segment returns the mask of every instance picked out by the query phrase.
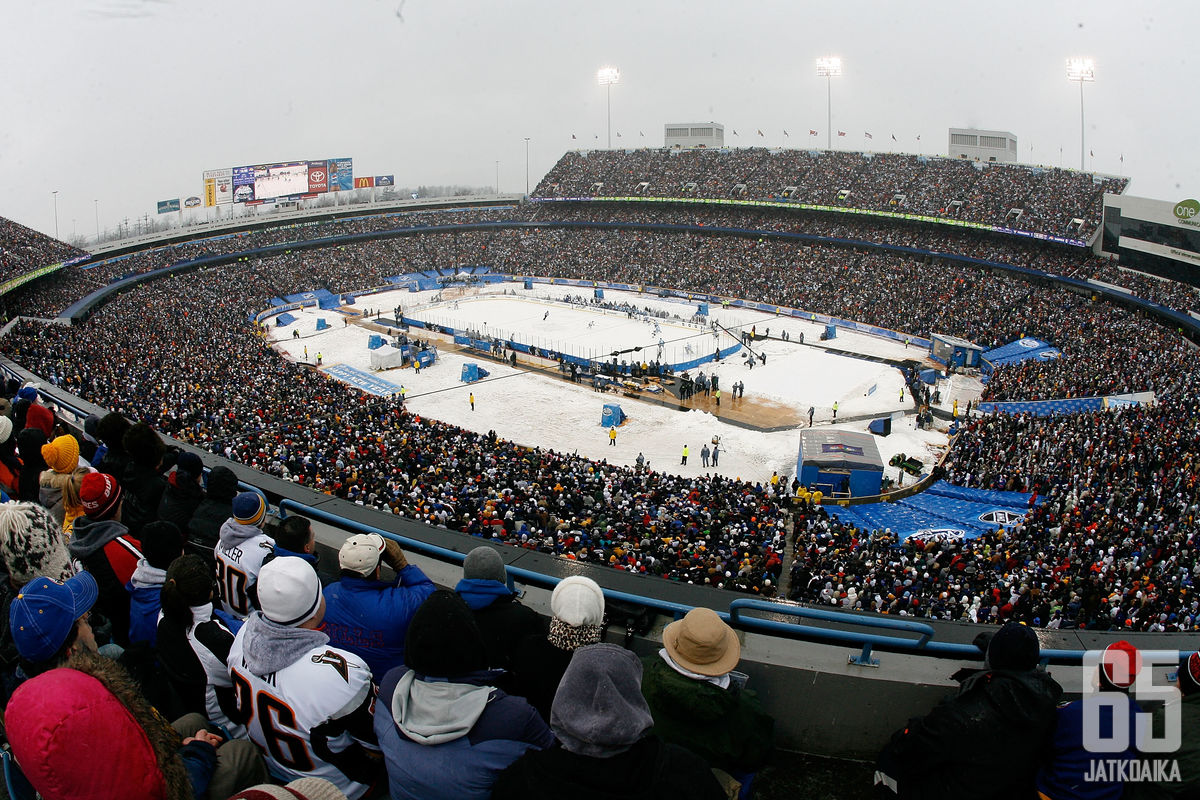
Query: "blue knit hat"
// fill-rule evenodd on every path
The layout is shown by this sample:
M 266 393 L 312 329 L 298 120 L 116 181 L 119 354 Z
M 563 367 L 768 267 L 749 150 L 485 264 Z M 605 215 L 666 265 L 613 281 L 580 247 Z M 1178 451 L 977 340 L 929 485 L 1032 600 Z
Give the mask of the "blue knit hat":
M 233 499 L 232 510 L 235 521 L 243 525 L 258 526 L 262 523 L 266 513 L 266 504 L 262 496 L 255 492 L 242 492 Z

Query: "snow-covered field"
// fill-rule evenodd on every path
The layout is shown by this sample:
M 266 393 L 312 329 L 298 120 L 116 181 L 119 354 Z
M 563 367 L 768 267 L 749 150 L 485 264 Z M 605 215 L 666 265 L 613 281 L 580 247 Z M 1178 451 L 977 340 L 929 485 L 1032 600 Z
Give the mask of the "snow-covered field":
M 774 470 L 790 481 L 796 467 L 800 428 L 764 433 L 730 424 L 703 410 L 681 411 L 627 398 L 597 393 L 589 387 L 460 353 L 438 341 L 439 360 L 416 375 L 410 367 L 376 374 L 407 389 L 407 406 L 414 412 L 480 432 L 494 430 L 505 439 L 632 465 L 640 452 L 656 468 L 690 475 L 715 471 L 728 476 L 765 482 Z M 801 333 L 810 344 L 818 341 L 822 325 L 756 311 L 712 306 L 709 317 L 735 333 L 753 328 L 777 338 L 785 329 L 793 341 L 768 340 L 754 343 L 768 361 L 749 370 L 741 353 L 700 367 L 705 374 L 719 374 L 726 404 L 734 381 L 744 381 L 746 401 L 758 397 L 793 410 L 798 419 L 814 406 L 816 425 L 832 425 L 832 403 L 839 403 L 838 418 L 880 417 L 900 411 L 890 437 L 875 437 L 885 464 L 894 453 L 903 452 L 931 466 L 946 445 L 946 430 L 916 431 L 915 409 L 907 394 L 901 403 L 902 376 L 891 366 L 837 354 L 836 350 L 900 359 L 923 357 L 918 348 L 841 328 L 827 349 L 797 344 Z M 401 305 L 405 315 L 576 355 L 606 357 L 615 350 L 643 347 L 633 358 L 655 359 L 661 338 L 665 362 L 678 362 L 731 346 L 736 339 L 687 322 L 697 310 L 694 302 L 606 290 L 605 301 L 665 311 L 671 316 L 650 322 L 613 311 L 568 304 L 563 298 L 581 296 L 584 289 L 536 284 L 531 291 L 506 282 L 472 289 L 465 296 L 435 301 L 438 292 L 387 292 L 359 298 L 354 309 L 381 309 L 387 318 Z M 369 372 L 369 331 L 328 310 L 307 309 L 291 312 L 298 321 L 269 332 L 277 350 L 289 358 L 314 362 L 319 351 L 325 368 L 342 363 Z M 628 417 L 613 447 L 600 420 L 604 402 L 619 402 Z M 700 448 L 715 436 L 721 437 L 720 467 L 705 470 L 701 465 Z M 469 385 L 460 382 L 461 365 L 474 361 L 490 372 L 489 378 Z M 837 423 L 835 427 L 866 432 L 868 419 Z M 692 450 L 686 467 L 679 464 L 685 443 Z M 333 327 L 317 333 L 316 319 L 324 318 Z M 896 479 L 898 470 L 886 466 L 886 473 Z M 474 393 L 475 410 L 467 399 Z

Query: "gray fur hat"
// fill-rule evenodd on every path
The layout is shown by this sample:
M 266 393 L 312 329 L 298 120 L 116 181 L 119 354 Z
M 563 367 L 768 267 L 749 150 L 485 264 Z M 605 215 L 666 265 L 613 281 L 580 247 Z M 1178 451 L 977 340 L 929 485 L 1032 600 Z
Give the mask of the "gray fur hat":
M 653 718 L 641 690 L 642 664 L 634 653 L 614 644 L 594 644 L 577 649 L 560 683 L 552 705 L 550 727 L 565 750 L 579 755 L 606 758 L 626 751 L 646 735 L 653 726 Z

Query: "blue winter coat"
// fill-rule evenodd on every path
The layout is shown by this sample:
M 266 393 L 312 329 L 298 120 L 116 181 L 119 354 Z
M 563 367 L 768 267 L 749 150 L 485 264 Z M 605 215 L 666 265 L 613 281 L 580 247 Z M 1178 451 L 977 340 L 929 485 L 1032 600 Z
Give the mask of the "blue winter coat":
M 409 622 L 418 608 L 436 590 L 433 583 L 418 567 L 409 564 L 400 571 L 394 584 L 367 578 L 345 577 L 325 588 L 326 611 L 323 630 L 329 635 L 331 646 L 343 648 L 363 658 L 377 681 L 392 668 L 404 664 L 404 644 Z

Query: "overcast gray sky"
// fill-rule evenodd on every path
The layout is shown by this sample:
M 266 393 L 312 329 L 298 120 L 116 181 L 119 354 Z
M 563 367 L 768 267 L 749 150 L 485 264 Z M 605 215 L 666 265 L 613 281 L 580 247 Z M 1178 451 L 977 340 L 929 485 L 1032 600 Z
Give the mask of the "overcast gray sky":
M 54 234 L 53 190 L 57 190 L 60 238 L 95 234 L 95 199 L 103 228 L 153 212 L 156 200 L 202 194 L 202 170 L 275 161 L 352 157 L 356 175 L 394 174 L 398 185 L 445 184 L 493 185 L 499 160 L 501 191 L 525 190 L 525 137 L 531 137 L 531 186 L 569 149 L 605 144 L 605 91 L 596 84 L 595 70 L 608 63 L 621 69 L 621 83 L 611 89 L 614 144 L 661 146 L 665 122 L 713 120 L 725 124 L 727 145 L 824 146 L 826 127 L 826 82 L 815 75 L 814 58 L 835 53 L 844 60 L 844 75 L 833 82 L 833 127 L 848 132 L 834 147 L 873 149 L 946 154 L 948 126 L 1006 129 L 1019 136 L 1021 161 L 1079 166 L 1079 87 L 1065 78 L 1065 58 L 1084 54 L 1096 60 L 1096 81 L 1084 87 L 1089 169 L 1132 176 L 1131 193 L 1172 201 L 1200 194 L 1200 157 L 1190 136 L 1200 130 L 1195 39 L 1200 30 L 1200 3 L 1020 0 L 1000 3 L 940 2 L 639 0 L 466 2 L 458 0 L 202 0 L 1 0 L 0 5 L 0 215 Z

